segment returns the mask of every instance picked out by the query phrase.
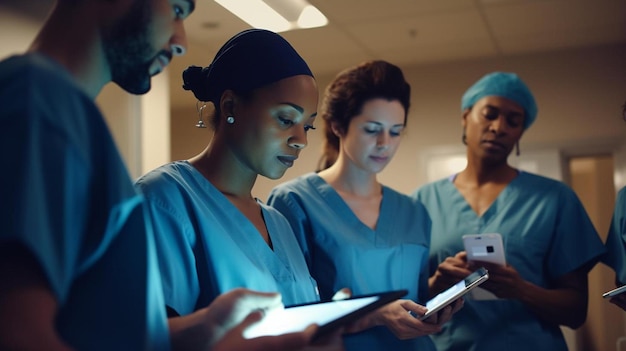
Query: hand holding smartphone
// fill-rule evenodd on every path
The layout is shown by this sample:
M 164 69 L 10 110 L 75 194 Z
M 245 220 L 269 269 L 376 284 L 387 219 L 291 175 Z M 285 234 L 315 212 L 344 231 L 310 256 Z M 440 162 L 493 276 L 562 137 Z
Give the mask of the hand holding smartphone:
M 462 237 L 463 243 L 467 256 L 468 262 L 484 262 L 496 264 L 504 266 L 506 265 L 506 261 L 502 235 L 498 233 L 485 233 L 483 234 L 467 234 Z M 473 291 L 469 296 L 471 299 L 478 300 L 495 300 L 499 298 L 496 295 L 486 289 L 478 288 Z

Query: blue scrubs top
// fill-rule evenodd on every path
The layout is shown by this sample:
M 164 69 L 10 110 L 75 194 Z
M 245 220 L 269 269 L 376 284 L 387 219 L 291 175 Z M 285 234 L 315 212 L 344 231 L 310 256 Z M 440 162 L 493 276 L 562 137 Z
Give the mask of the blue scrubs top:
M 514 267 L 524 279 L 544 288 L 550 288 L 550 282 L 585 265 L 595 264 L 604 251 L 602 243 L 580 201 L 571 189 L 559 181 L 521 171 L 506 187 L 482 216 L 478 216 L 453 184 L 453 177 L 425 185 L 414 193 L 414 197 L 424 203 L 432 220 L 432 230 L 430 262 L 431 275 L 445 258 L 464 250 L 461 237 L 465 234 L 500 233 L 503 237 L 507 263 Z M 520 301 L 507 299 L 487 300 L 472 300 L 468 297 L 464 306 L 444 328 L 442 332 L 432 337 L 440 351 L 449 350 L 484 351 L 498 350 L 519 351 L 525 350 L 566 351 L 566 345 L 559 326 L 545 323 L 538 319 Z
M 339 288 L 350 287 L 355 295 L 368 294 L 387 290 L 406 289 L 410 292 L 405 298 L 424 304 L 428 293 L 428 276 L 427 261 L 430 237 L 430 221 L 423 206 L 410 198 L 384 186 L 379 218 L 375 231 L 363 224 L 333 188 L 316 174 L 310 173 L 280 185 L 272 190 L 267 203 L 282 212 L 292 225 L 313 276 L 318 282 L 322 299 L 327 301 Z M 346 350 L 435 350 L 432 341 L 426 336 L 408 340 L 399 340 L 383 325 L 344 338 Z
M 206 306 L 217 296 L 234 288 L 242 287 L 265 292 L 281 292 L 284 305 L 291 305 L 319 301 L 316 283 L 310 275 L 303 257 L 288 222 L 278 211 L 261 203 L 262 212 L 273 246 L 273 250 L 268 246 L 256 228 L 230 201 L 187 161 L 178 161 L 159 167 L 139 179 L 136 184 L 145 195 L 153 218 L 166 304 L 180 315 L 186 315 Z
M 607 250 L 607 253 L 603 259 L 604 264 L 605 263 L 615 271 L 618 281 L 622 284 L 626 284 L 626 187 L 620 190 L 618 194 L 609 231 L 605 245 Z
M 8 58 L 0 64 L 0 159 L 11 168 L 0 172 L 0 198 L 5 205 L 0 213 L 0 243 L 19 243 L 30 251 L 42 268 L 58 304 L 58 313 L 55 323 L 58 331 L 67 344 L 78 350 L 169 350 L 169 336 L 153 239 L 145 216 L 142 197 L 137 194 L 101 113 L 90 97 L 86 95 L 62 66 L 39 53 Z

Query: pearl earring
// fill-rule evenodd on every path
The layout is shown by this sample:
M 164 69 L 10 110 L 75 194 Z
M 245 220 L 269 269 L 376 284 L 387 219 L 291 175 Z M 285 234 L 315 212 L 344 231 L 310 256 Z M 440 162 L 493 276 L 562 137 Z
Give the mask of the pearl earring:
M 228 116 L 226 119 L 226 122 L 229 124 L 234 124 L 235 120 L 236 119 L 232 116 Z

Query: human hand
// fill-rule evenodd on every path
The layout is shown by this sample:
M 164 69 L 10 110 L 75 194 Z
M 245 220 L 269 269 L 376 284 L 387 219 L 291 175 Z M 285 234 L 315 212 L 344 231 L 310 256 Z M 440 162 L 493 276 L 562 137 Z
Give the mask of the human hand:
M 332 296 L 331 300 L 334 301 L 342 300 L 350 298 L 352 296 L 352 292 L 350 288 L 344 287 L 335 292 L 336 293 Z
M 434 315 L 430 321 L 423 321 L 415 317 L 425 314 L 426 308 L 410 300 L 401 299 L 390 303 L 376 310 L 363 319 L 360 330 L 377 325 L 385 325 L 398 339 L 409 339 L 439 332 L 443 323 L 438 323 Z M 449 307 L 442 318 L 446 321 L 450 319 L 452 307 Z
M 344 351 L 342 336 L 343 330 L 339 329 L 329 335 L 314 341 L 313 337 L 319 328 L 313 324 L 302 331 L 273 336 L 264 336 L 248 339 L 243 336 L 244 331 L 249 327 L 262 319 L 263 315 L 263 311 L 256 311 L 247 316 L 241 323 L 228 331 L 211 349 L 213 351 L 295 351 L 299 350 L 306 351 Z
M 249 339 L 244 338 L 243 333 L 248 327 L 261 320 L 263 316 L 263 312 L 257 311 L 247 316 L 240 324 L 231 329 L 219 340 L 215 343 L 211 349 L 213 351 L 290 351 L 299 350 L 308 345 L 317 329 L 317 325 L 311 325 L 301 332 L 290 333 L 276 336 L 265 336 Z
M 446 258 L 443 262 L 439 264 L 436 271 L 429 279 L 429 290 L 430 296 L 434 296 L 457 283 L 471 273 L 469 265 L 467 261 L 467 255 L 465 251 L 460 251 L 455 256 Z
M 477 269 L 480 267 L 484 267 L 489 272 L 489 279 L 480 285 L 481 287 L 491 292 L 499 298 L 519 298 L 520 293 L 523 291 L 522 287 L 526 282 L 520 275 L 514 267 L 510 265 L 501 265 L 493 263 L 477 261 L 475 261 L 470 264 L 471 269 Z
M 257 312 L 282 307 L 281 296 L 276 293 L 266 293 L 258 292 L 242 288 L 238 288 L 230 291 L 219 296 L 207 307 L 203 318 L 208 325 L 208 329 L 212 335 L 210 344 L 213 344 L 219 340 L 234 327 L 241 324 L 245 319 L 249 322 L 245 325 L 249 325 L 254 322 L 254 318 L 260 318 Z
M 444 308 L 433 315 L 423 320 L 426 323 L 442 325 L 448 322 L 456 312 L 457 312 L 463 307 L 464 303 L 464 298 L 460 297 Z

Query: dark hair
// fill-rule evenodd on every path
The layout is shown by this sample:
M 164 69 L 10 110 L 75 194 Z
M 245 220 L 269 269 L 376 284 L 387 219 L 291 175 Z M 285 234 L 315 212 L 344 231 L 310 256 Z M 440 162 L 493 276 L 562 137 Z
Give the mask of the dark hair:
M 209 66 L 205 67 L 190 66 L 183 73 L 183 89 L 192 91 L 198 100 L 206 102 L 211 101 L 215 106 L 215 113 L 210 122 L 215 129 L 218 125 L 221 113 L 219 104 L 223 93 L 227 90 L 231 90 L 239 96 L 245 99 L 251 97 L 254 90 L 289 77 L 300 75 L 314 76 L 305 61 L 287 41 L 278 34 L 267 30 L 257 29 L 248 29 L 237 34 L 230 39 L 222 46 Z
M 404 108 L 405 112 L 404 124 L 406 125 L 410 101 L 410 86 L 404 77 L 402 70 L 398 67 L 385 61 L 378 60 L 365 62 L 355 67 L 350 68 L 339 73 L 326 89 L 322 107 L 321 116 L 324 122 L 324 131 L 325 137 L 322 154 L 318 164 L 317 172 L 329 167 L 336 161 L 339 151 L 339 137 L 333 133 L 333 125 L 342 136 L 347 132 L 349 124 L 354 117 L 360 114 L 365 103 L 373 99 L 379 98 L 399 101 Z
M 214 107 L 214 111 L 209 120 L 213 130 L 216 130 L 220 122 L 221 110 L 219 101 L 213 101 L 209 88 L 211 85 L 209 74 L 211 66 L 206 67 L 190 66 L 182 73 L 184 84 L 183 89 L 192 91 L 194 95 L 199 101 L 206 102 L 213 102 Z M 245 91 L 230 89 L 238 96 L 245 101 L 252 96 L 253 89 Z M 221 93 L 227 89 L 223 88 L 220 92 L 220 99 L 221 97 Z
M 626 122 L 626 101 L 623 106 L 622 117 Z

